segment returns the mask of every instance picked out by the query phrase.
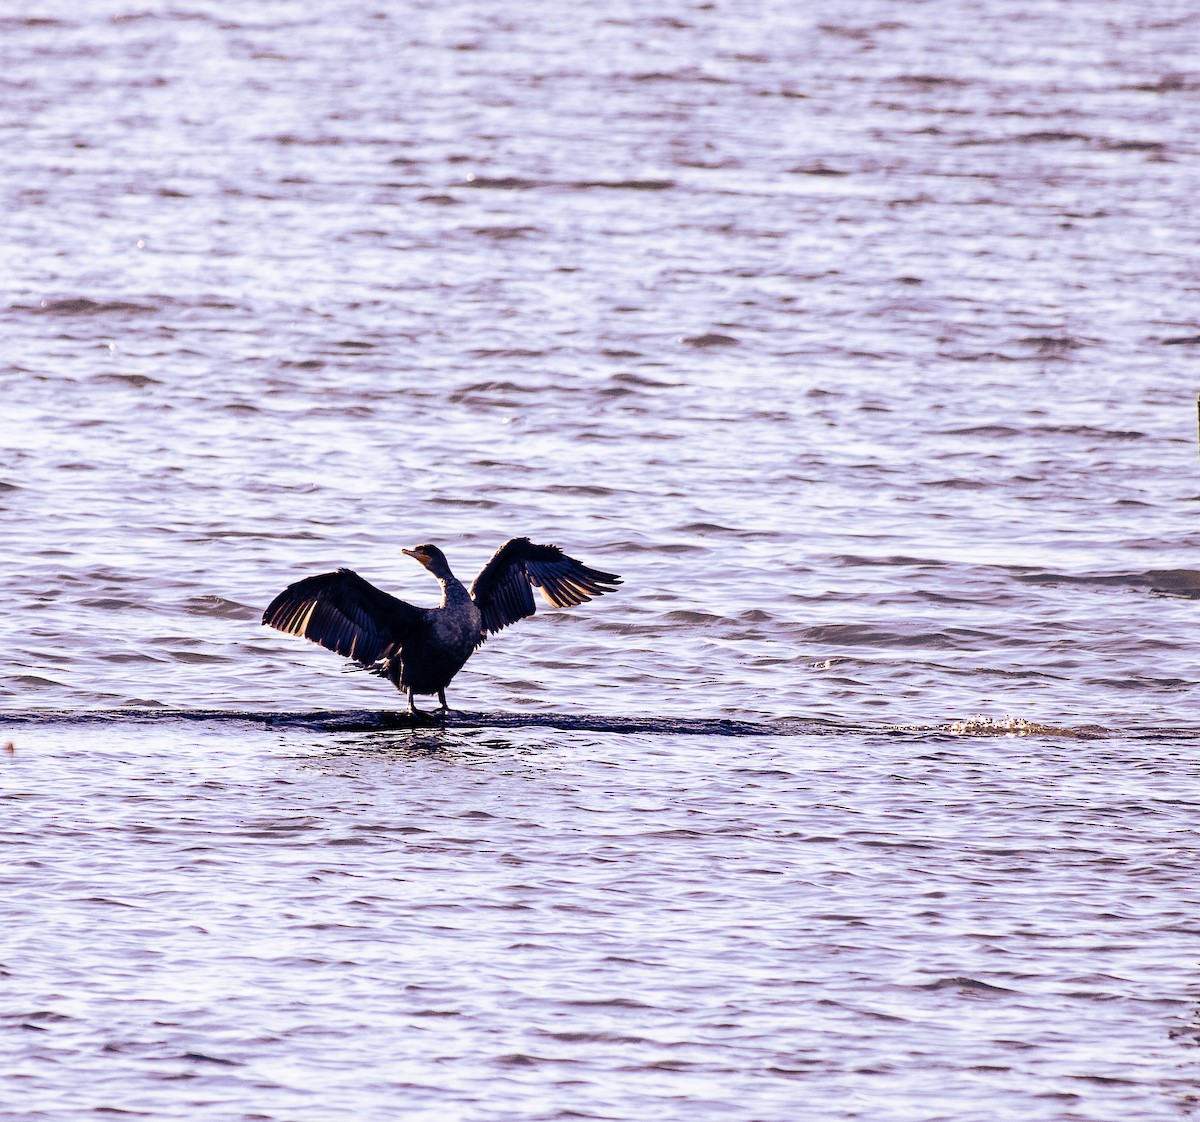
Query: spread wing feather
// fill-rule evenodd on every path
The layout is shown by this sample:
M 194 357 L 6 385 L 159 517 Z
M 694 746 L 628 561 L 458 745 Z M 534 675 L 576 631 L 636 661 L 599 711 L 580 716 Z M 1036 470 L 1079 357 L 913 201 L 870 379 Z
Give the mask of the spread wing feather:
M 558 546 L 533 544 L 528 538 L 513 538 L 499 548 L 472 584 L 471 594 L 481 612 L 485 631 L 493 633 L 535 613 L 535 604 L 532 589 L 537 586 L 552 605 L 562 607 L 577 605 L 606 592 L 612 592 L 621 581 L 618 576 L 591 568 L 568 556 Z
M 289 586 L 274 599 L 264 612 L 263 623 L 286 633 L 303 636 L 366 667 L 393 653 L 416 633 L 422 621 L 422 610 L 382 591 L 349 569 L 341 568 L 334 572 L 305 578 Z

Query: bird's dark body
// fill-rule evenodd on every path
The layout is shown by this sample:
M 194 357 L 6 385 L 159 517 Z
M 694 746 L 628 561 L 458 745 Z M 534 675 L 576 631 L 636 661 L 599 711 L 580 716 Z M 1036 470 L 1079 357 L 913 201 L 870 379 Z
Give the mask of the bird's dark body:
M 264 612 L 263 622 L 287 633 L 301 635 L 353 660 L 360 666 L 386 678 L 407 695 L 412 710 L 414 694 L 437 694 L 445 710 L 445 688 L 487 636 L 535 612 L 531 588 L 538 587 L 552 604 L 569 607 L 615 589 L 621 578 L 583 565 L 554 546 L 536 545 L 524 537 L 507 541 L 482 570 L 469 591 L 451 572 L 444 556 L 436 546 L 426 545 L 403 551 L 421 561 L 440 581 L 443 591 L 442 603 L 434 608 L 418 608 L 385 593 L 348 569 L 306 578 L 280 592 Z
M 388 671 L 379 671 L 403 691 L 410 690 L 417 694 L 434 694 L 444 690 L 484 639 L 481 615 L 460 584 L 461 594 L 454 596 L 449 604 L 424 610 L 411 638 L 403 644 L 403 650 L 391 659 Z

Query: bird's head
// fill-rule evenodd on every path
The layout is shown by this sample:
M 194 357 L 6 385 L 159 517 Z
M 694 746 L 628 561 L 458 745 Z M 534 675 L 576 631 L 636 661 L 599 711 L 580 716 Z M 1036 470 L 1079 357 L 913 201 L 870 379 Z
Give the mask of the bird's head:
M 448 566 L 445 556 L 437 546 L 427 543 L 418 545 L 411 549 L 402 549 L 402 553 L 414 558 L 431 571 L 437 573 L 447 570 Z

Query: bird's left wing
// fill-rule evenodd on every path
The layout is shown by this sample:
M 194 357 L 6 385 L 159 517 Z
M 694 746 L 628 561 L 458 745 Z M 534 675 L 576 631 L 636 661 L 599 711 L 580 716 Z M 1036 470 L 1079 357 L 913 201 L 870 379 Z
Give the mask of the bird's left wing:
M 612 592 L 621 581 L 617 575 L 593 569 L 568 556 L 558 546 L 533 544 L 528 538 L 513 538 L 500 547 L 473 582 L 470 593 L 481 611 L 484 631 L 494 633 L 536 612 L 531 588 L 538 587 L 550 604 L 560 607 L 578 605 L 606 592 Z

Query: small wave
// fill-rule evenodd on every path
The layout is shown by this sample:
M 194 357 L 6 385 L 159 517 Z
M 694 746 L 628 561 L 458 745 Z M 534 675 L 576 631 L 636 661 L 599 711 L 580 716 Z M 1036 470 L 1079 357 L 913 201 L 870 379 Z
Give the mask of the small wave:
M 565 1000 L 560 1003 L 564 1006 L 591 1009 L 630 1009 L 643 1010 L 654 1009 L 655 1006 L 628 997 Z
M 592 180 L 576 181 L 570 184 L 571 188 L 584 190 L 589 189 L 651 191 L 667 190 L 676 187 L 675 181 L 670 179 L 627 179 L 623 180 Z
M 641 1044 L 649 1042 L 646 1038 L 615 1033 L 608 1031 L 555 1031 L 535 1029 L 535 1034 L 566 1043 L 602 1043 L 625 1044 Z
M 196 651 L 182 651 L 176 650 L 167 652 L 174 661 L 186 664 L 199 665 L 221 664 L 233 661 L 232 657 Z
M 933 88 L 942 87 L 956 89 L 965 88 L 970 84 L 965 80 L 952 76 L 912 74 L 914 75 L 900 75 L 890 80 L 895 84 L 911 86 L 922 88 Z
M 142 389 L 149 385 L 155 385 L 162 384 L 161 380 L 146 375 L 136 374 L 102 373 L 90 379 L 93 383 L 103 384 L 107 383 L 124 384 L 135 388 Z
M 980 436 L 1000 438 L 1010 438 L 1024 435 L 1025 431 L 1012 426 L 999 424 L 988 424 L 937 430 L 935 435 L 952 436 Z
M 133 609 L 143 608 L 145 606 L 137 602 L 115 597 L 98 597 L 79 601 L 79 606 L 111 611 L 127 611 Z
M 540 232 L 537 227 L 526 225 L 516 226 L 491 226 L 475 228 L 471 232 L 477 236 L 498 241 L 523 239 Z
M 54 300 L 41 300 L 37 306 L 14 309 L 28 311 L 38 314 L 65 316 L 86 316 L 116 313 L 136 314 L 157 312 L 161 310 L 158 306 L 122 300 L 98 301 L 87 298 L 70 298 Z
M 931 649 L 974 649 L 982 642 L 995 642 L 997 636 L 986 631 L 964 628 L 950 628 L 939 631 L 922 631 L 906 632 L 884 629 L 875 625 L 847 623 L 823 625 L 807 628 L 802 632 L 805 642 L 828 645 L 863 646 L 883 648 L 897 647 Z
M 936 569 L 948 567 L 948 563 L 942 560 L 899 554 L 876 557 L 852 554 L 838 554 L 830 556 L 829 561 L 834 564 L 849 567 L 861 567 L 894 566 Z
M 244 620 L 257 619 L 260 613 L 257 609 L 214 595 L 203 595 L 186 599 L 181 606 L 185 614 L 225 619 Z
M 648 543 L 628 541 L 614 543 L 612 547 L 613 552 L 621 554 L 628 553 L 645 553 L 670 555 L 688 553 L 701 553 L 706 552 L 705 547 L 689 543 L 675 542 L 658 542 Z
M 494 403 L 512 395 L 536 393 L 539 387 L 525 386 L 506 381 L 487 381 L 466 386 L 449 394 L 447 399 L 450 403 L 465 404 Z
M 993 994 L 1013 994 L 1019 992 L 1009 988 L 985 982 L 966 976 L 952 976 L 911 987 L 923 991 L 937 991 L 951 989 L 982 996 Z
M 718 626 L 731 622 L 723 616 L 699 610 L 675 610 L 664 613 L 662 620 L 674 624 L 685 624 L 695 626 Z
M 1045 433 L 1055 435 L 1068 435 L 1093 437 L 1102 439 L 1127 440 L 1144 439 L 1146 434 L 1137 430 L 1111 429 L 1099 426 L 1087 425 L 1034 425 L 1028 430 L 1032 433 Z
M 611 376 L 610 381 L 624 386 L 640 388 L 655 389 L 680 388 L 684 383 L 663 381 L 638 374 L 628 373 L 619 373 Z M 632 357 L 640 357 L 634 353 Z
M 1076 349 L 1086 346 L 1086 343 L 1072 337 L 1042 336 L 1030 336 L 1017 340 L 1022 344 L 1039 348 L 1042 352 L 1056 352 Z
M 686 83 L 693 82 L 714 85 L 729 85 L 733 84 L 732 80 L 717 76 L 695 67 L 686 67 L 676 71 L 649 71 L 636 73 L 631 75 L 632 81 L 640 83 L 677 82 Z
M 1157 594 L 1191 599 L 1200 598 L 1200 571 L 1184 569 L 1157 570 L 1153 569 L 1110 573 L 1084 573 L 1080 574 L 1060 573 L 1043 570 L 1018 570 L 1013 572 L 1014 579 L 1022 583 L 1051 586 L 1066 585 L 1101 588 L 1123 588 L 1148 591 Z
M 1109 735 L 1111 731 L 1099 725 L 1087 725 L 1070 728 L 1050 725 L 1013 716 L 994 718 L 979 715 L 948 725 L 948 731 L 955 735 L 993 737 L 1061 736 L 1076 739 L 1099 739 Z
M 465 186 L 476 189 L 515 190 L 525 190 L 543 186 L 545 181 L 515 176 L 491 176 L 468 174 L 465 181 Z
M 977 491 L 992 488 L 995 484 L 982 481 L 956 477 L 944 479 L 932 480 L 920 485 L 924 487 L 953 490 L 964 490 Z

